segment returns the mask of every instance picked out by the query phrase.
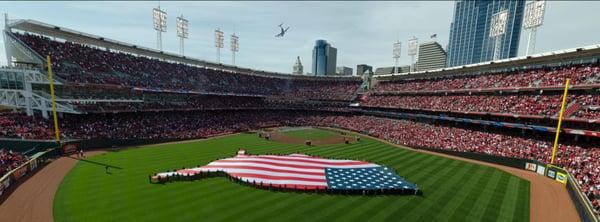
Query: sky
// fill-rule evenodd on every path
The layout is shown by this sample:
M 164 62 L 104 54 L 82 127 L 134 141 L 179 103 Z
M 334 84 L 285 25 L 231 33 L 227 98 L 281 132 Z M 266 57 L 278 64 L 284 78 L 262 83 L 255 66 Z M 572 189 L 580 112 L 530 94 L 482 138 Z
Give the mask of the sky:
M 179 53 L 179 40 L 176 35 L 175 20 L 177 16 L 182 15 L 189 20 L 189 38 L 185 42 L 185 56 L 216 62 L 216 49 L 214 45 L 214 30 L 218 27 L 225 32 L 225 47 L 221 51 L 221 62 L 227 64 L 232 62 L 229 41 L 229 37 L 234 31 L 239 37 L 240 49 L 236 56 L 236 65 L 255 69 L 290 73 L 297 56 L 301 58 L 306 73 L 311 69 L 312 49 L 316 39 L 325 39 L 338 50 L 337 65 L 355 68 L 357 64 L 368 64 L 374 67 L 393 67 L 392 44 L 397 40 L 402 42 L 401 65 L 408 65 L 411 60 L 407 53 L 406 41 L 414 36 L 421 42 L 432 41 L 430 35 L 437 34 L 436 40 L 445 48 L 448 42 L 450 25 L 452 18 L 454 1 L 419 2 L 415 1 L 381 2 L 338 1 L 328 2 L 278 2 L 272 1 L 252 2 L 248 1 L 190 2 L 162 1 L 159 6 L 168 13 L 167 32 L 163 34 L 163 51 Z M 11 2 L 1 1 L 0 13 L 7 13 L 10 19 L 31 19 L 88 33 L 151 48 L 157 48 L 156 34 L 152 22 L 152 9 L 158 6 L 159 1 L 139 2 L 80 2 L 74 1 L 52 2 Z M 543 26 L 537 32 L 536 52 L 552 51 L 600 43 L 600 1 L 548 1 L 546 9 L 546 15 Z M 274 38 L 279 31 L 278 24 L 283 23 L 291 28 L 283 38 Z M 525 54 L 528 32 L 524 31 L 521 37 L 519 55 Z M 6 65 L 4 42 L 0 42 L 0 65 Z

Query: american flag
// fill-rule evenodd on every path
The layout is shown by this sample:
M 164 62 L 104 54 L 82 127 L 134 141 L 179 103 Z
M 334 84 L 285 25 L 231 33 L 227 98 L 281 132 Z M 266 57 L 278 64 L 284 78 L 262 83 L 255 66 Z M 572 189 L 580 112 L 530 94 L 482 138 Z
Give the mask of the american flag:
M 159 177 L 171 176 L 176 174 L 180 176 L 192 176 L 204 172 L 224 172 L 235 178 L 248 183 L 281 188 L 308 190 L 320 189 L 341 190 L 373 190 L 392 189 L 413 190 L 417 189 L 415 185 L 406 181 L 389 168 L 363 161 L 328 159 L 301 154 L 279 155 L 249 155 L 241 149 L 235 157 L 217 160 L 203 166 L 178 170 L 174 172 L 158 173 Z

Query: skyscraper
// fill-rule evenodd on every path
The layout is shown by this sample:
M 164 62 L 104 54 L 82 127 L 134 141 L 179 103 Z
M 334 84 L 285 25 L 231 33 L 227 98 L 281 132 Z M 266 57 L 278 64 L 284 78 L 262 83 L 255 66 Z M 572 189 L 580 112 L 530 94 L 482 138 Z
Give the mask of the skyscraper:
M 416 64 L 416 71 L 423 71 L 442 68 L 446 67 L 446 53 L 441 45 L 435 41 L 430 42 L 419 44 L 418 56 L 418 60 Z
M 341 66 L 342 67 L 337 67 L 336 70 L 336 74 L 339 75 L 347 76 L 351 76 L 353 72 L 353 69 L 349 67 Z
M 367 72 L 368 71 L 372 72 L 372 66 L 370 66 L 366 64 L 361 64 L 357 65 L 357 75 L 361 76 Z
M 494 56 L 495 38 L 490 38 L 489 34 L 491 27 L 491 19 L 494 14 L 504 10 L 508 10 L 508 17 L 505 34 L 501 36 L 500 45 L 499 59 L 503 59 L 517 56 L 523 16 L 525 0 L 506 1 L 498 0 L 479 0 L 475 1 L 455 1 L 453 20 L 450 27 L 450 34 L 449 43 L 447 49 L 447 66 L 449 67 L 488 61 L 492 60 Z
M 314 47 L 313 52 L 312 71 L 314 75 L 318 76 L 331 75 L 335 75 L 336 69 L 337 49 L 333 47 L 328 43 L 324 40 L 317 40 Z
M 296 74 L 301 75 L 303 74 L 303 66 L 300 60 L 299 56 L 298 55 L 297 60 L 293 67 L 293 71 L 292 74 Z

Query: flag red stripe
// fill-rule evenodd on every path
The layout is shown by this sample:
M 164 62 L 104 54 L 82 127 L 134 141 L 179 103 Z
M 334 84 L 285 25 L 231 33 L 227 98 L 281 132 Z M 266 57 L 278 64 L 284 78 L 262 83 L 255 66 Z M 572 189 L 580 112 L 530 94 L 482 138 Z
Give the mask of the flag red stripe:
M 305 166 L 292 164 L 288 164 L 274 163 L 265 161 L 247 160 L 236 160 L 222 159 L 224 160 L 219 160 L 212 162 L 215 163 L 221 162 L 236 163 L 256 163 L 269 165 L 276 166 L 280 166 L 297 168 L 304 169 L 323 169 L 326 167 L 310 166 Z
M 286 173 L 303 174 L 308 175 L 323 176 L 325 175 L 324 171 L 320 173 L 316 172 L 293 171 L 291 170 L 283 170 L 275 168 L 258 167 L 254 166 L 236 165 L 210 165 L 206 166 L 199 167 L 202 169 L 213 169 L 217 168 L 234 169 L 240 169 L 257 170 L 272 171 L 270 172 Z
M 295 180 L 299 181 L 316 182 L 320 182 L 327 183 L 326 179 L 313 179 L 297 177 L 289 177 L 277 176 L 273 176 L 261 174 L 240 173 L 232 173 L 229 175 L 236 177 L 242 177 L 240 178 L 249 177 L 272 180 Z

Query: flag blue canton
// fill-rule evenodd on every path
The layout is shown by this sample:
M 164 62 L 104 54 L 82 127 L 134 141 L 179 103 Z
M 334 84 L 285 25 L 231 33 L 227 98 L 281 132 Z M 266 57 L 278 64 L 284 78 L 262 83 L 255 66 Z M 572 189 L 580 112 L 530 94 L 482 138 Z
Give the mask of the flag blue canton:
M 406 181 L 401 177 L 386 167 L 374 167 L 370 168 L 325 168 L 325 172 L 328 188 L 333 189 L 348 190 L 357 189 L 371 190 L 388 189 L 416 189 L 415 185 Z

